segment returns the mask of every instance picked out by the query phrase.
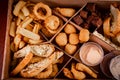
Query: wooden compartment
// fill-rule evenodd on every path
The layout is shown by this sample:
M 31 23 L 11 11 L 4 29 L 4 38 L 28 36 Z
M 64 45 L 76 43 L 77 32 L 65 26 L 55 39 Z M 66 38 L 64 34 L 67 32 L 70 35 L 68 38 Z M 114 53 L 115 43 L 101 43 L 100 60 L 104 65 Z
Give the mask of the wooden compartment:
M 63 75 L 62 69 L 66 67 L 70 68 L 71 63 L 74 62 L 81 62 L 81 61 L 78 54 L 79 52 L 79 50 L 82 44 L 78 44 L 78 47 L 76 51 L 73 55 L 68 55 L 70 54 L 66 53 L 62 47 L 57 46 L 54 40 L 57 35 L 62 31 L 63 32 L 64 30 L 63 29 L 67 23 L 71 24 L 75 27 L 78 32 L 82 29 L 81 24 L 80 26 L 74 23 L 73 18 L 80 13 L 80 11 L 84 9 L 86 7 L 87 3 L 88 3 L 88 4 L 92 2 L 92 3 L 96 4 L 99 8 L 100 9 L 104 11 L 104 10 L 109 9 L 109 5 L 114 2 L 112 1 L 113 2 L 109 1 L 108 3 L 108 1 L 96 0 L 93 1 L 87 0 L 88 1 L 84 0 L 80 0 L 76 1 L 72 0 L 56 0 L 58 1 L 50 0 L 29 0 L 36 3 L 37 2 L 42 2 L 48 5 L 52 8 L 59 7 L 71 7 L 77 9 L 75 10 L 79 10 L 72 16 L 73 17 L 67 18 L 63 16 L 57 12 L 53 10 L 53 14 L 59 17 L 64 21 L 64 25 L 62 27 L 53 37 L 50 38 L 46 37 L 40 30 L 40 33 L 43 37 L 45 41 L 46 42 L 54 45 L 57 50 L 60 50 L 64 52 L 64 62 L 58 66 L 59 70 L 55 77 L 51 78 L 52 79 L 69 79 L 67 78 Z M 12 14 L 13 8 L 13 4 L 17 2 L 19 0 L 10 0 L 8 4 L 8 14 L 6 30 L 5 43 L 5 48 L 3 61 L 2 78 L 3 79 L 15 79 L 13 80 L 20 79 L 25 79 L 27 78 L 17 77 L 11 77 L 10 75 L 10 71 L 9 73 L 10 66 L 9 68 L 12 59 L 11 58 L 10 47 L 9 48 L 10 44 L 10 35 L 9 37 L 10 24 L 12 20 L 13 14 L 12 16 L 13 12 Z M 90 40 L 88 41 L 92 41 L 98 43 L 104 50 L 105 54 L 106 54 L 112 51 L 112 50 L 116 50 L 116 49 L 105 42 L 93 34 L 92 33 L 97 30 L 99 30 L 99 28 L 95 28 L 92 32 L 91 30 L 90 36 Z M 97 66 L 91 67 L 93 71 L 97 73 L 98 77 L 98 79 L 110 79 L 107 77 L 101 72 L 100 67 L 98 64 Z M 94 78 L 89 77 L 91 76 L 88 76 L 88 74 L 86 79 L 92 79 Z M 101 16 L 103 15 L 105 14 L 101 14 Z M 33 80 L 35 79 L 33 78 L 32 78 Z M 23 0 L 26 1 L 28 0 Z

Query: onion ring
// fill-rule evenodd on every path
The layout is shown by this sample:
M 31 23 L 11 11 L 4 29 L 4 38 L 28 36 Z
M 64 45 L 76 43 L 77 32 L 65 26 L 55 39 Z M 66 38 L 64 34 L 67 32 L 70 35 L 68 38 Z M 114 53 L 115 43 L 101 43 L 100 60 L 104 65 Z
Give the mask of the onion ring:
M 52 15 L 52 12 L 49 6 L 41 2 L 39 3 L 37 3 L 34 7 L 33 11 L 35 15 L 38 19 L 45 20 L 48 16 Z M 43 11 L 39 12 L 38 11 L 39 8 L 42 8 L 46 10 L 46 14 L 45 15 L 41 12 Z

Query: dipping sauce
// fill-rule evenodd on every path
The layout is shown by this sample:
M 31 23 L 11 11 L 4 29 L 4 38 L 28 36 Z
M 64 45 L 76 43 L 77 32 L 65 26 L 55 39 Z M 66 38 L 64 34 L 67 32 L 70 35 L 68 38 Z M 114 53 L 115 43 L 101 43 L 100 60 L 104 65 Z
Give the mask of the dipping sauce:
M 111 60 L 110 65 L 110 71 L 114 77 L 115 78 L 118 80 L 120 80 L 120 55 L 117 56 Z
M 97 43 L 91 42 L 86 42 L 88 43 L 84 43 L 83 46 L 82 45 L 79 53 L 81 59 L 83 63 L 89 66 L 95 66 L 99 64 L 103 59 L 104 53 L 103 54 L 103 50 Z

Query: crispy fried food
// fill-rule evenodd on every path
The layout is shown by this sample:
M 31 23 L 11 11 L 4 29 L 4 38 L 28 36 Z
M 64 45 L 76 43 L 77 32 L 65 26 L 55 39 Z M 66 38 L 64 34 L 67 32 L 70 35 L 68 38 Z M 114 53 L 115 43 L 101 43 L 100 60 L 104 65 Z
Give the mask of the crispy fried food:
M 86 29 L 81 29 L 80 34 L 79 32 L 79 37 L 80 43 L 83 43 L 88 41 L 89 39 L 89 34 L 90 34 L 88 30 Z
M 28 65 L 27 68 L 23 69 L 21 72 L 21 76 L 24 77 L 32 77 L 36 76 L 46 68 L 51 64 L 54 63 L 52 62 L 58 59 L 62 56 L 63 56 L 63 54 L 65 53 L 61 52 L 57 54 L 55 53 L 54 53 L 50 56 L 46 58 L 39 62 L 32 64 Z
M 27 43 L 29 40 L 29 38 L 25 37 L 23 37 L 23 41 Z
M 67 43 L 67 37 L 66 33 L 62 32 L 58 34 L 55 39 L 56 43 L 60 46 L 65 46 Z
M 21 27 L 24 28 L 28 25 L 33 21 L 33 18 L 27 17 L 26 16 L 25 21 L 24 19 L 21 23 Z
M 70 44 L 74 44 L 74 45 L 79 43 L 79 35 L 74 33 L 73 33 L 69 35 L 69 42 Z
M 11 22 L 10 29 L 10 36 L 15 37 L 16 33 L 16 27 L 15 22 Z
M 18 15 L 18 17 L 22 20 L 24 20 L 26 18 L 22 12 L 20 11 Z
M 25 6 L 20 10 L 23 12 L 24 16 L 28 16 L 30 13 L 27 7 Z
M 69 69 L 68 68 L 64 68 L 63 71 L 64 75 L 70 79 L 74 79 L 73 75 Z
M 74 33 L 76 33 L 76 30 L 74 26 L 70 24 L 67 24 L 64 29 L 65 33 L 69 34 Z
M 55 50 L 54 46 L 50 44 L 42 44 L 38 45 L 33 45 L 29 46 L 31 47 L 31 52 L 38 56 L 43 57 L 47 57 L 51 55 Z
M 25 29 L 26 29 L 30 31 L 34 30 L 33 29 L 33 26 L 29 24 L 28 24 Z
M 111 4 L 110 9 L 111 13 L 113 17 L 113 20 L 111 28 L 111 32 L 115 35 L 120 32 L 120 12 L 118 8 L 116 8 L 112 5 Z
M 60 64 L 63 63 L 64 59 L 64 56 L 61 57 L 61 58 L 53 62 L 53 64 L 60 63 Z
M 18 17 L 16 21 L 16 25 L 19 26 L 21 22 L 21 19 Z
M 58 72 L 58 69 L 57 64 L 53 64 L 52 67 L 52 72 L 49 76 L 50 78 L 55 76 Z
M 32 52 L 31 54 L 30 52 L 29 54 L 25 56 L 25 57 L 16 67 L 11 73 L 11 76 L 15 76 L 17 74 L 29 63 L 33 56 Z
M 34 77 L 39 79 L 43 78 L 48 78 L 52 72 L 53 71 L 52 68 L 52 64 L 51 64 L 45 69 L 46 70 L 41 72 L 36 76 Z
M 50 33 L 46 28 L 42 28 L 41 30 L 44 34 L 46 37 L 51 37 L 55 34 Z
M 19 44 L 21 40 L 22 36 L 19 34 L 17 34 L 14 39 L 15 49 L 15 51 L 17 51 L 19 46 Z
M 40 43 L 44 41 L 40 39 L 41 40 L 35 40 L 29 39 L 28 43 L 31 44 L 40 44 Z
M 26 43 L 24 41 L 20 41 L 19 45 L 19 49 L 20 49 L 24 47 Z
M 28 45 L 23 48 L 14 53 L 14 58 L 19 58 L 24 57 L 29 53 L 31 48 L 30 49 L 30 45 Z
M 74 15 L 75 13 L 75 9 L 71 8 L 59 8 L 59 7 L 55 9 L 61 14 L 66 17 L 70 17 Z
M 111 18 L 109 17 L 106 19 L 105 20 L 103 24 L 103 28 L 104 34 L 106 37 L 114 37 L 114 36 L 110 31 L 110 22 Z
M 10 47 L 11 51 L 15 52 L 15 46 L 14 42 L 11 42 Z
M 42 27 L 42 25 L 37 23 L 37 25 L 36 23 L 33 29 L 33 32 L 37 34 L 38 34 L 39 31 Z
M 49 6 L 41 2 L 37 3 L 34 7 L 33 11 L 36 17 L 39 19 L 44 20 L 47 18 L 47 17 L 52 15 L 52 12 Z M 44 9 L 46 11 L 46 13 L 43 12 Z M 41 8 L 41 9 L 40 8 Z M 40 9 L 40 10 L 39 9 Z
M 71 72 L 72 72 L 75 79 L 80 79 L 81 80 L 85 78 L 86 76 L 83 72 L 77 71 L 75 67 L 76 67 L 74 62 L 73 64 L 72 62 L 71 68 Z
M 57 16 L 53 15 L 52 15 L 48 17 L 47 17 L 44 22 L 46 29 L 56 30 L 59 26 L 60 24 L 59 18 Z
M 42 61 L 42 60 L 45 58 L 36 56 L 34 57 L 30 60 L 29 64 L 31 64 Z
M 13 14 L 16 16 L 18 16 L 20 11 L 26 3 L 27 2 L 25 2 L 21 0 L 15 5 L 14 11 L 13 9 Z
M 69 43 L 65 46 L 65 50 L 68 54 L 72 55 L 77 49 L 77 46 Z
M 28 30 L 23 28 L 19 28 L 19 29 L 18 33 L 22 35 L 23 36 L 24 36 L 33 40 L 40 40 L 40 36 L 39 35 Z
M 93 78 L 97 78 L 97 74 L 93 72 L 90 68 L 81 63 L 77 63 L 76 65 L 76 69 L 82 71 L 86 72 L 87 73 L 93 77 Z

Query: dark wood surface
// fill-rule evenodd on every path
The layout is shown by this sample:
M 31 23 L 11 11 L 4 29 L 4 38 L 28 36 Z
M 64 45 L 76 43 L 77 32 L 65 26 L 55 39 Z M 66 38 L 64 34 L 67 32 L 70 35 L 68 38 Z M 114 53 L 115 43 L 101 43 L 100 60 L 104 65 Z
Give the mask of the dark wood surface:
M 4 50 L 5 36 L 6 27 L 7 19 L 7 14 L 8 4 L 8 0 L 0 0 L 0 80 L 1 78 L 2 70 L 3 60 Z

